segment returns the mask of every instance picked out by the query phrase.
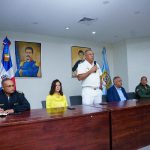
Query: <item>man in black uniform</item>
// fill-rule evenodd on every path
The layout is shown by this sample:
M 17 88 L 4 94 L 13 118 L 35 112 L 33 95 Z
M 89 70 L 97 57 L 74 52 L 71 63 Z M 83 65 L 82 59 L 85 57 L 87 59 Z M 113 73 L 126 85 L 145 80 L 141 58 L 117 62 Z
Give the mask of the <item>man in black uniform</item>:
M 26 98 L 25 97 L 23 93 L 20 93 L 15 90 L 14 84 L 12 80 L 7 78 L 3 80 L 2 79 L 1 85 L 2 83 L 2 90 L 0 92 L 0 111 L 1 113 L 4 112 L 9 114 L 14 113 L 22 112 L 28 110 L 30 110 L 30 105 Z

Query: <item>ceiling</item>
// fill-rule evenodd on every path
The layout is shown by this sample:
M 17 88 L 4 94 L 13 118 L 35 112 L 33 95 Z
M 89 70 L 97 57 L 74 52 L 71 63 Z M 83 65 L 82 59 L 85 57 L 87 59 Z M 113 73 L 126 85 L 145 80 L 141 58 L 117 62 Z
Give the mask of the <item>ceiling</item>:
M 130 38 L 146 37 L 150 37 L 150 0 L 0 0 L 0 31 L 12 31 L 17 32 L 32 33 L 51 36 L 60 37 L 72 38 L 98 42 L 103 43 L 111 43 Z M 96 20 L 92 21 L 84 21 L 80 23 L 79 20 L 83 19 L 84 17 L 94 19 Z M 97 34 L 92 34 L 93 30 Z M 64 29 L 69 26 L 69 29 Z

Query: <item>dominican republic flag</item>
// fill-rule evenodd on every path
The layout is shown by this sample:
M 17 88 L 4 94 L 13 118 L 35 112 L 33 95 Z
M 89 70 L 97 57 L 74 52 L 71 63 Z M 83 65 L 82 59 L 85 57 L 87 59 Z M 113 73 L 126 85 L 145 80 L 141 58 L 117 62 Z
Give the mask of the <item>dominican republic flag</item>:
M 14 83 L 15 85 L 15 80 L 13 68 L 11 57 L 9 50 L 9 47 L 11 43 L 7 37 L 3 40 L 3 48 L 2 57 L 0 69 L 0 89 L 2 88 L 1 83 L 2 80 L 6 78 L 10 78 Z

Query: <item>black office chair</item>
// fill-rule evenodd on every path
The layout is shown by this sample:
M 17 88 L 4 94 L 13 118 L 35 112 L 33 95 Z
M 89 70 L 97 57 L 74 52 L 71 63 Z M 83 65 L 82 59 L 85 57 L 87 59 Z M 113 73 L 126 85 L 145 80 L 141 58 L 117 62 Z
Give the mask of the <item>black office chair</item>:
M 70 100 L 70 103 L 71 107 L 73 105 L 82 105 L 82 96 L 69 96 Z
M 137 99 L 136 93 L 134 92 L 128 92 L 127 94 L 130 100 L 131 99 Z
M 46 101 L 44 99 L 42 102 L 41 100 L 42 108 L 46 108 Z

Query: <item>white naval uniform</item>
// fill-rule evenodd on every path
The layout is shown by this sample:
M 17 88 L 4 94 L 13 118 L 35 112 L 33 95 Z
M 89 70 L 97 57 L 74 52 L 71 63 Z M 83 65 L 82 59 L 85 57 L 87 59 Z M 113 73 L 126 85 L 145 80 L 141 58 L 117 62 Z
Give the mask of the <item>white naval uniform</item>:
M 85 104 L 89 105 L 90 104 L 94 104 L 102 102 L 102 91 L 99 89 L 100 85 L 100 76 L 102 73 L 100 68 L 98 64 L 96 62 L 97 67 L 97 71 L 93 73 L 91 73 L 88 77 L 81 81 L 82 89 L 82 103 Z M 94 61 L 93 64 L 90 64 L 86 59 L 85 61 L 78 65 L 77 71 L 77 75 L 86 73 L 87 72 L 94 66 Z

